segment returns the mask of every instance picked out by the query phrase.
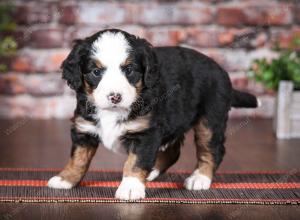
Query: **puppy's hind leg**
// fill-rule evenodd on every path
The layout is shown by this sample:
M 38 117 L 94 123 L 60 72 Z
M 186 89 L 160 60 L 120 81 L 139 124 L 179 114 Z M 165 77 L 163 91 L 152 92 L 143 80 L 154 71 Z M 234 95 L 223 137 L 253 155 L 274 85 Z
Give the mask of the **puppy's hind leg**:
M 155 165 L 150 173 L 147 178 L 147 181 L 152 181 L 174 164 L 176 163 L 180 155 L 181 145 L 183 144 L 184 136 L 178 138 L 174 141 L 161 148 L 157 154 Z
M 194 126 L 195 140 L 196 149 L 197 155 L 197 160 L 198 160 L 195 171 L 193 172 L 191 176 L 186 179 L 184 184 L 186 189 L 193 190 L 202 190 L 209 189 L 211 184 L 214 173 L 215 170 L 221 161 L 223 157 L 224 153 L 224 148 L 223 144 L 224 140 L 224 135 L 219 128 L 223 127 L 221 125 L 215 130 L 211 129 L 208 125 L 207 120 L 203 118 Z M 220 132 L 216 131 L 220 130 Z

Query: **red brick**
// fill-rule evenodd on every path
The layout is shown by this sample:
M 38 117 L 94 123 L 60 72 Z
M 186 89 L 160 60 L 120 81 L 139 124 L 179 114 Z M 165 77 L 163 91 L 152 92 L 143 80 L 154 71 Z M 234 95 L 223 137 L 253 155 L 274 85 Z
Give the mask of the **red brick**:
M 197 49 L 201 52 L 205 54 L 213 59 L 219 64 L 227 71 L 229 72 L 240 71 L 244 71 L 248 69 L 249 65 L 249 59 L 250 59 L 248 55 L 244 50 L 238 49 L 233 50 L 231 49 Z
M 256 95 L 263 95 L 267 94 L 265 87 L 260 83 L 255 81 L 254 79 L 249 78 L 248 74 L 247 76 L 247 71 L 244 71 L 240 72 L 233 72 L 229 74 L 232 84 L 232 86 L 236 89 L 238 89 L 244 91 L 248 91 Z
M 77 39 L 82 39 L 87 37 L 101 30 L 106 28 L 106 26 L 104 25 L 99 25 L 95 26 L 91 25 L 86 25 L 82 27 L 76 27 L 76 29 L 64 31 L 69 33 L 65 34 L 69 36 L 66 37 L 68 42 L 72 42 L 72 40 Z M 146 36 L 146 29 L 143 27 L 135 25 L 127 25 L 121 24 L 119 25 L 114 25 L 114 28 L 120 29 L 140 37 L 145 38 Z
M 244 71 L 248 71 L 252 61 L 256 59 L 266 58 L 270 60 L 275 58 L 278 57 L 277 53 L 269 49 L 265 48 L 260 49 L 251 51 L 248 52 L 242 49 L 216 49 L 212 48 L 208 49 L 204 49 L 194 48 L 201 52 L 207 55 L 217 61 L 226 71 L 231 72 Z
M 295 14 L 294 12 L 295 16 L 295 19 L 298 24 L 300 24 L 300 3 L 295 9 Z
M 146 36 L 147 29 L 141 26 L 135 25 L 116 25 L 115 28 L 123 30 L 129 33 L 137 36 L 141 38 L 145 38 Z
M 247 33 L 251 32 L 250 31 L 250 30 L 245 28 L 243 29 L 230 28 L 219 32 L 218 37 L 218 41 L 220 45 L 225 46 L 232 46 L 236 44 L 237 39 L 241 39 L 247 37 Z
M 274 46 L 277 45 L 278 45 L 282 48 L 295 48 L 294 41 L 294 40 L 299 39 L 300 41 L 300 27 L 294 27 L 292 28 L 287 30 L 283 30 L 273 31 L 272 34 L 272 42 Z M 300 46 L 297 47 L 300 48 Z
M 76 27 L 73 33 L 71 33 L 70 38 L 71 36 L 71 40 L 78 39 L 82 39 L 92 35 L 99 31 L 103 29 L 105 29 L 105 27 L 104 25 L 100 25 L 94 26 L 85 25 L 81 27 Z M 71 42 L 70 40 L 69 42 Z
M 86 3 L 84 2 L 80 2 L 78 8 L 78 14 L 77 12 L 78 17 L 77 19 L 78 23 L 84 24 L 107 25 L 127 23 L 130 23 L 132 14 L 130 10 L 130 4 L 121 3 L 115 2 L 90 2 Z
M 32 32 L 31 35 L 31 40 L 30 42 L 31 46 L 41 48 L 52 48 L 59 47 L 63 46 L 63 35 L 64 31 L 60 28 L 49 28 L 45 29 L 38 29 Z
M 219 34 L 218 30 L 210 28 L 201 28 L 194 27 L 190 28 L 187 28 L 187 34 L 185 42 L 186 43 L 190 45 L 202 47 L 214 47 L 218 46 L 218 34 Z
M 55 72 L 60 71 L 60 66 L 62 62 L 66 57 L 70 50 L 66 49 L 60 49 L 42 50 L 24 49 L 19 52 L 17 57 L 12 60 L 12 62 L 11 66 L 12 70 L 19 72 L 35 72 L 39 73 L 40 72 Z
M 265 30 L 261 28 L 244 28 L 240 29 L 234 28 L 230 28 L 219 32 L 218 37 L 218 42 L 220 46 L 230 47 L 233 48 L 244 48 L 251 49 L 264 46 L 268 43 L 268 36 Z
M 13 70 L 23 72 L 21 71 L 30 72 L 32 70 L 31 67 L 30 61 L 25 57 L 18 56 L 14 58 L 13 58 L 10 65 Z
M 217 20 L 218 24 L 232 26 L 238 26 L 246 23 L 246 17 L 242 8 L 238 7 L 219 7 L 217 11 Z
M 246 76 L 242 76 L 244 77 L 231 77 L 232 86 L 236 89 L 243 90 L 247 90 L 248 85 L 249 81 L 249 78 Z M 236 75 L 234 74 L 229 74 L 232 75 Z
M 222 25 L 234 26 L 245 25 L 286 25 L 291 24 L 293 20 L 292 15 L 292 8 L 290 4 L 282 3 L 277 3 L 274 1 L 263 1 L 258 4 L 256 2 L 248 1 L 250 2 L 238 3 L 234 5 L 231 3 L 227 5 L 221 6 L 217 9 L 217 22 Z
M 3 94 L 9 95 L 24 94 L 28 94 L 38 96 L 46 96 L 59 95 L 63 94 L 64 90 L 64 82 L 61 78 L 61 74 L 60 73 L 41 75 L 43 74 L 33 74 L 27 75 L 29 74 L 11 73 L 5 74 L 0 74 L 0 93 Z
M 0 111 L 0 118 L 28 118 L 43 119 L 60 118 L 58 119 L 66 118 L 70 118 L 73 114 L 75 106 L 75 97 L 67 95 L 60 96 L 44 97 L 34 97 L 27 95 L 18 95 L 13 97 L 9 96 L 0 96 L 0 103 L 1 106 Z
M 134 14 L 133 19 L 134 22 L 146 25 L 152 25 L 173 24 L 207 24 L 212 22 L 213 18 L 213 12 L 211 8 L 200 3 L 194 2 L 193 3 L 189 2 L 188 3 L 183 3 L 167 4 L 145 3 L 139 4 Z
M 201 0 L 201 2 L 214 3 L 212 4 L 218 3 L 227 2 L 231 0 Z
M 53 18 L 53 10 L 52 5 L 51 3 L 31 2 L 24 5 L 22 5 L 16 6 L 14 13 L 14 20 L 19 24 L 31 24 L 29 25 L 36 23 L 46 23 L 50 22 Z
M 60 23 L 71 25 L 76 23 L 78 20 L 79 13 L 78 11 L 78 7 L 74 5 L 67 5 L 59 7 L 59 19 Z
M 174 45 L 178 45 L 185 37 L 185 32 L 180 27 L 176 28 L 174 27 L 172 28 L 153 28 L 146 30 L 146 39 L 150 42 L 155 46 L 165 46 L 170 45 L 168 46 Z
M 293 19 L 292 16 L 292 9 L 290 5 L 286 4 L 274 4 L 270 3 L 272 4 L 260 5 L 252 6 L 245 10 L 245 12 L 247 19 L 247 24 L 252 25 L 286 25 L 291 24 Z

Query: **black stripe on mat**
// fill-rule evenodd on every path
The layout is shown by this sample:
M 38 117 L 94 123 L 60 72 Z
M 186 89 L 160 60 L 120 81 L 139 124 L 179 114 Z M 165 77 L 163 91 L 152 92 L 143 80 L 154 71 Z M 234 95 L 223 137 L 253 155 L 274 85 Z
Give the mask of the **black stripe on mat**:
M 155 198 L 157 199 L 176 198 L 176 200 L 195 199 L 212 200 L 210 201 L 223 200 L 242 200 L 247 201 L 280 200 L 290 201 L 297 200 L 300 202 L 300 189 L 267 189 L 269 190 L 261 189 L 216 189 L 196 191 L 191 191 L 183 189 L 146 189 L 146 197 L 150 199 Z M 21 199 L 32 198 L 50 200 L 54 198 L 66 198 L 70 200 L 74 200 L 77 198 L 86 198 L 93 200 L 104 198 L 109 198 L 113 199 L 115 194 L 116 188 L 79 187 L 69 190 L 57 190 L 44 187 L 0 187 L 0 199 L 14 197 Z

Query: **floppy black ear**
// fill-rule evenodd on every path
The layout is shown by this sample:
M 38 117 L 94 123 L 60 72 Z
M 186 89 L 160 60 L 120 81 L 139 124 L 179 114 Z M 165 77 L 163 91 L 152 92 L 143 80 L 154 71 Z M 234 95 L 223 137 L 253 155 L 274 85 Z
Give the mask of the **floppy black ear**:
M 143 39 L 141 39 L 143 45 L 142 49 L 143 57 L 143 61 L 144 71 L 144 76 L 143 78 L 145 86 L 149 88 L 153 87 L 158 80 L 159 78 L 159 74 L 157 66 L 157 61 L 155 53 L 154 53 L 152 45 L 145 40 Z
M 84 55 L 85 55 L 87 50 L 86 45 L 85 45 L 83 40 L 77 40 L 74 45 L 73 48 L 68 56 L 63 62 L 61 66 L 62 72 L 63 70 L 62 77 L 62 78 L 66 80 L 71 89 L 77 91 L 82 87 L 83 83 L 81 68 L 82 59 Z

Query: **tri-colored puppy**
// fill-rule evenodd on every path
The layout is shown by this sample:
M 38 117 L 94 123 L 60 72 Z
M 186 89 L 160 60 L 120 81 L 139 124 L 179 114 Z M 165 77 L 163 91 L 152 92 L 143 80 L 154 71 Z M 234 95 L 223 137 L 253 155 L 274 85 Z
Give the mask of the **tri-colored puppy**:
M 257 107 L 258 103 L 256 97 L 233 89 L 227 73 L 216 63 L 211 59 L 204 55 L 191 49 L 180 47 L 153 47 L 145 40 L 120 30 L 114 29 L 109 29 L 97 33 L 83 40 L 78 40 L 70 53 L 62 65 L 63 77 L 72 89 L 76 90 L 77 100 L 77 105 L 71 130 L 71 135 L 73 144 L 71 158 L 65 168 L 56 176 L 49 180 L 48 186 L 54 188 L 69 189 L 77 185 L 84 176 L 100 142 L 111 151 L 122 151 L 128 154 L 128 158 L 124 166 L 122 182 L 116 192 L 116 198 L 127 200 L 132 199 L 141 199 L 145 197 L 145 182 L 152 180 L 165 171 L 177 161 L 184 138 L 184 134 L 191 129 L 194 129 L 197 154 L 197 163 L 195 171 L 186 180 L 184 184 L 188 190 L 200 190 L 209 189 L 215 171 L 221 162 L 225 152 L 224 143 L 225 139 L 224 135 L 229 111 L 231 107 Z

